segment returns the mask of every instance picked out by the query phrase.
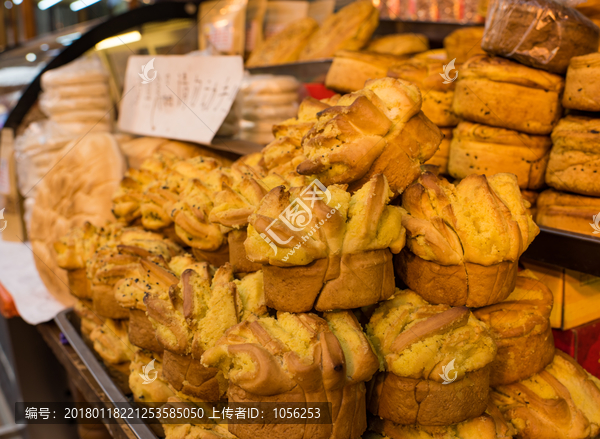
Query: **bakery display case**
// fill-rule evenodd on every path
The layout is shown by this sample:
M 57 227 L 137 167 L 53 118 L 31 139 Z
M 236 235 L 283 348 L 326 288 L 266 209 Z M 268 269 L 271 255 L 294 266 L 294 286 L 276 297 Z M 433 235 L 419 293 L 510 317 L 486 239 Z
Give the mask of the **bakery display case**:
M 229 0 L 224 3 L 156 3 L 92 25 L 69 45 L 37 65 L 37 74 L 7 116 L 3 147 L 13 148 L 33 266 L 46 300 L 57 308 L 38 329 L 87 402 L 108 407 L 202 408 L 223 413 L 213 418 L 148 423 L 134 417 L 104 422 L 111 437 L 186 439 L 197 438 L 327 437 L 331 439 L 380 438 L 549 439 L 577 432 L 576 439 L 592 439 L 600 433 L 600 269 L 598 148 L 600 141 L 598 76 L 600 28 L 582 12 L 551 0 L 528 3 L 515 0 L 418 2 L 357 0 L 333 11 L 333 5 Z M 172 136 L 157 137 L 154 124 L 127 124 L 121 116 L 133 107 L 123 105 L 132 77 L 145 86 L 136 104 L 145 98 L 153 110 L 188 111 L 224 145 L 242 142 L 236 150 L 181 135 L 187 123 L 169 122 Z M 280 422 L 277 415 L 326 403 L 327 422 Z M 242 405 L 276 411 L 262 423 L 232 422 L 225 409 Z M 210 62 L 223 78 L 201 78 L 190 66 L 189 60 Z M 224 113 L 213 130 L 194 110 L 194 99 L 205 103 L 203 110 Z M 239 71 L 222 72 L 213 57 L 225 56 L 239 63 Z M 178 92 L 149 96 L 174 77 Z M 554 403 L 570 409 L 559 417 L 547 412 Z M 15 312 L 24 310 L 23 292 L 15 295 Z M 214 102 L 215 95 L 227 101 L 225 110 Z

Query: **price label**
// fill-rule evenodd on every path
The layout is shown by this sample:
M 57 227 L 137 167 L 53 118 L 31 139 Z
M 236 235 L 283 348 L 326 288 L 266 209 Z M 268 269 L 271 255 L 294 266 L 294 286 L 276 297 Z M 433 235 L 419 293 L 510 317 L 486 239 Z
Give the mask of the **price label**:
M 123 95 L 121 100 L 118 125 L 121 131 L 137 134 L 190 141 L 209 145 L 231 108 L 242 81 L 243 73 L 243 59 L 238 56 L 190 56 L 166 55 L 164 56 L 130 56 L 128 60 Z

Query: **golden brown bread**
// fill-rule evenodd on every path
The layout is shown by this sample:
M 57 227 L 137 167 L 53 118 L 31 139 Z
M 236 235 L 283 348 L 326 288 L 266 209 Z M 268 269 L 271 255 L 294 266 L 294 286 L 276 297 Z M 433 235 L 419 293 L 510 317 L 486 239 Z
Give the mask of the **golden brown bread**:
M 552 360 L 554 356 L 554 342 L 549 320 L 553 302 L 552 292 L 529 271 L 526 270 L 518 274 L 515 289 L 506 299 L 499 303 L 478 309 L 473 312 L 476 317 L 488 325 L 498 348 L 497 356 L 491 364 L 490 383 L 492 387 L 508 384 L 527 378 L 545 368 Z
M 136 309 L 129 309 L 129 327 L 128 334 L 130 343 L 143 349 L 155 353 L 162 353 L 164 349 L 163 347 L 156 339 L 155 331 L 144 310 Z
M 184 394 L 193 396 L 204 401 L 213 402 L 219 401 L 223 396 L 226 390 L 226 381 L 216 368 L 203 366 L 199 359 L 195 359 L 190 355 L 181 355 L 165 350 L 163 356 L 163 374 L 164 378 L 175 390 Z
M 261 271 L 246 276 L 241 280 L 234 280 L 231 266 L 227 264 L 218 269 L 212 278 L 208 264 L 204 263 L 194 263 L 190 265 L 182 264 L 174 268 L 182 278 L 163 291 L 149 292 L 144 299 L 150 320 L 155 328 L 157 340 L 165 347 L 163 368 L 166 380 L 177 390 L 203 400 L 218 401 L 226 390 L 224 377 L 214 369 L 205 368 L 199 361 L 204 350 L 213 346 L 228 328 L 252 315 L 259 315 L 267 312 L 264 301 Z
M 340 50 L 335 53 L 332 64 L 328 71 L 325 81 L 325 87 L 345 93 L 357 91 L 363 88 L 367 80 L 385 77 L 390 67 L 407 59 L 407 56 L 401 56 L 360 51 Z
M 448 168 L 449 174 L 455 178 L 461 179 L 471 174 L 484 174 L 488 175 L 504 172 L 516 174 L 520 189 L 537 189 L 544 185 L 545 174 L 552 144 L 551 139 L 546 136 L 534 136 L 507 129 L 493 127 L 462 121 L 455 130 L 450 149 Z
M 382 372 L 371 383 L 368 401 L 369 410 L 376 415 L 400 424 L 447 425 L 460 422 L 483 413 L 488 401 L 490 364 L 495 357 L 496 347 L 487 327 L 479 321 L 464 307 L 451 308 L 446 305 L 432 305 L 410 290 L 398 291 L 393 298 L 379 305 L 371 317 L 366 331 L 383 365 Z
M 484 33 L 484 26 L 475 26 L 473 27 L 460 28 L 454 31 L 444 38 L 443 44 L 448 56 L 448 60 L 456 59 L 456 64 L 462 64 L 475 55 L 484 54 L 481 43 Z
M 515 431 L 513 427 L 505 421 L 497 407 L 492 404 L 488 404 L 485 412 L 480 416 L 466 420 L 460 423 L 447 426 L 442 426 L 404 425 L 396 424 L 388 420 L 374 417 L 369 420 L 369 428 L 386 436 L 384 438 L 395 439 L 506 439 L 513 438 Z
M 541 226 L 567 230 L 573 232 L 593 235 L 594 230 L 590 224 L 594 222 L 594 217 L 600 210 L 600 199 L 595 197 L 591 197 L 560 192 L 550 189 L 541 193 L 537 200 L 537 206 L 536 223 Z
M 261 202 L 256 212 L 249 217 L 248 237 L 244 244 L 249 260 L 263 264 L 266 305 L 282 311 L 297 312 L 309 311 L 315 306 L 317 310 L 350 309 L 375 303 L 390 296 L 394 289 L 393 269 L 390 250 L 396 253 L 404 246 L 404 233 L 402 227 L 398 227 L 400 220 L 399 208 L 388 205 L 391 194 L 385 177 L 377 175 L 352 196 L 339 185 L 333 185 L 326 188 L 319 183 L 302 188 L 291 188 L 289 192 L 283 187 L 278 187 L 269 192 Z
M 269 425 L 269 435 L 278 438 L 287 437 L 291 434 L 300 437 L 359 438 L 366 428 L 365 397 L 364 381 L 369 379 L 377 369 L 378 361 L 358 323 L 348 311 L 324 314 L 325 321 L 313 314 L 302 314 L 278 313 L 277 319 L 270 317 L 253 318 L 230 328 L 219 342 L 202 356 L 202 363 L 208 366 L 217 366 L 229 379 L 228 397 L 230 402 L 301 402 L 308 401 L 331 402 L 333 424 L 319 425 L 298 424 L 288 425 Z M 263 425 L 229 424 L 229 431 L 239 437 L 259 437 Z
M 429 173 L 425 173 L 402 194 L 403 207 L 402 224 L 407 229 L 407 247 L 395 260 L 396 273 L 411 288 L 431 303 L 445 303 L 455 306 L 464 305 L 477 307 L 495 303 L 507 297 L 514 289 L 518 258 L 526 249 L 539 231 L 527 211 L 514 175 L 508 174 L 497 174 L 493 176 L 469 175 L 456 186 Z
M 429 50 L 429 41 L 427 36 L 422 34 L 406 33 L 394 34 L 377 37 L 372 39 L 366 47 L 365 50 L 372 52 L 396 55 L 402 55 L 413 54 Z
M 587 111 L 600 111 L 600 87 L 596 79 L 600 73 L 600 53 L 597 52 L 571 58 L 568 69 L 562 103 L 565 108 L 582 110 Z
M 461 118 L 491 126 L 511 129 L 531 134 L 545 135 L 550 133 L 562 114 L 560 96 L 564 87 L 564 81 L 561 76 L 533 69 L 503 58 L 477 55 L 463 64 L 456 83 L 453 112 Z
M 593 196 L 600 196 L 600 118 L 594 118 L 583 116 L 573 116 L 569 115 L 559 121 L 552 133 L 553 146 L 550 156 L 546 173 L 546 183 L 556 189 L 573 192 L 584 195 Z
M 402 79 L 413 83 L 418 86 L 422 94 L 422 110 L 426 117 L 439 127 L 447 127 L 457 125 L 459 120 L 452 110 L 452 105 L 454 94 L 455 82 L 445 84 L 440 77 L 440 73 L 443 69 L 445 61 L 433 58 L 419 57 L 414 57 L 409 60 L 392 67 L 388 72 L 388 76 Z
M 302 61 L 331 57 L 336 51 L 344 49 L 349 50 L 359 50 L 367 43 L 379 23 L 379 12 L 369 1 L 360 0 L 349 4 L 327 18 L 318 30 L 312 34 L 306 45 L 301 52 L 298 59 Z
M 600 381 L 588 373 L 572 358 L 557 349 L 554 359 L 544 370 L 528 379 L 516 383 L 495 388 L 492 393 L 492 400 L 498 407 L 506 419 L 517 431 L 518 437 L 525 439 L 555 438 L 560 439 L 584 439 L 596 437 L 600 430 Z
M 335 106 L 318 113 L 318 122 L 306 135 L 302 143 L 307 160 L 301 163 L 297 169 L 300 174 L 313 176 L 326 186 L 333 184 L 350 184 L 350 191 L 357 190 L 375 174 L 385 175 L 393 192 L 398 194 L 420 174 L 420 165 L 434 154 L 442 139 L 440 131 L 421 111 L 421 93 L 416 86 L 406 81 L 388 77 L 366 81 L 364 89 L 341 97 Z
M 317 21 L 309 17 L 305 17 L 294 21 L 287 25 L 284 29 L 268 38 L 261 44 L 253 50 L 246 64 L 247 67 L 252 67 L 272 65 L 287 63 L 296 61 L 309 40 L 312 34 L 316 32 L 319 27 Z

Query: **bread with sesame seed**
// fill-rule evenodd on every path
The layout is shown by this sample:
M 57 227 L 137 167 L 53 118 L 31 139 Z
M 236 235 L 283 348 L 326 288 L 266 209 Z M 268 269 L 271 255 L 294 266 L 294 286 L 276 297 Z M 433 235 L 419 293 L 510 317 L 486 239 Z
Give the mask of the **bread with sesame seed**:
M 562 114 L 561 97 L 564 86 L 564 79 L 558 75 L 534 69 L 504 58 L 478 55 L 471 58 L 462 65 L 456 81 L 453 108 L 454 113 L 460 118 L 487 125 L 515 130 L 529 134 L 546 135 L 550 133 Z
M 461 179 L 472 174 L 482 174 L 491 175 L 504 172 L 509 172 L 516 175 L 519 187 L 523 189 L 538 189 L 544 185 L 546 169 L 552 144 L 551 139 L 547 136 L 528 135 L 517 131 L 494 127 L 463 121 L 454 130 L 454 134 L 450 147 L 448 166 L 448 172 L 453 178 Z
M 560 120 L 552 134 L 553 145 L 546 173 L 546 183 L 557 190 L 566 191 L 588 196 L 600 196 L 600 118 L 596 118 L 585 116 L 570 115 Z

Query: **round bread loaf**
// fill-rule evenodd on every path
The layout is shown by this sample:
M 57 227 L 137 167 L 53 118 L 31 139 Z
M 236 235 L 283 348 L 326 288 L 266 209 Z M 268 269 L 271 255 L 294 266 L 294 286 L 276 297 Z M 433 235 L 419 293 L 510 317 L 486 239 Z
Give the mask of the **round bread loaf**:
M 462 121 L 455 130 L 449 153 L 448 173 L 455 178 L 461 179 L 471 174 L 493 174 L 507 172 L 515 174 L 520 188 L 525 189 L 537 189 L 544 185 L 545 174 L 552 144 L 550 137 L 529 135 L 508 129 L 498 128 Z
M 488 325 L 498 348 L 497 356 L 491 364 L 490 385 L 494 387 L 515 382 L 529 377 L 545 368 L 552 360 L 554 356 L 554 341 L 549 320 L 553 302 L 552 292 L 528 270 L 518 274 L 515 289 L 506 299 L 499 303 L 475 310 L 474 315 Z
M 202 363 L 207 366 L 218 367 L 229 380 L 227 395 L 230 402 L 245 403 L 268 402 L 328 402 L 337 408 L 331 412 L 331 424 L 274 424 L 268 426 L 271 436 L 280 439 L 288 437 L 325 437 L 345 439 L 359 438 L 366 429 L 365 384 L 377 370 L 379 362 L 354 315 L 348 311 L 340 311 L 326 314 L 321 318 L 313 314 L 302 314 L 278 313 L 276 318 L 264 316 L 245 321 L 229 329 L 216 345 L 203 354 Z M 229 423 L 229 432 L 239 437 L 262 437 L 265 425 Z
M 407 229 L 407 246 L 395 259 L 394 263 L 397 275 L 413 290 L 432 303 L 440 303 L 456 306 L 480 307 L 496 303 L 505 299 L 514 289 L 516 279 L 518 259 L 539 232 L 527 210 L 516 181 L 516 176 L 509 174 L 498 174 L 488 177 L 481 175 L 469 175 L 456 186 L 430 173 L 424 173 L 417 182 L 407 188 L 402 195 L 402 225 Z
M 249 217 L 248 237 L 244 243 L 248 259 L 263 265 L 266 305 L 280 311 L 305 312 L 314 308 L 320 311 L 339 309 L 350 309 L 373 304 L 390 297 L 394 290 L 392 252 L 398 253 L 404 244 L 404 232 L 400 223 L 400 211 L 398 207 L 389 205 L 389 187 L 384 176 L 376 175 L 365 185 L 351 196 L 342 186 L 336 185 L 326 188 L 318 182 L 304 187 L 292 188 L 288 192 L 282 185 L 272 189 L 260 202 L 256 211 Z M 296 207 L 301 214 L 290 220 L 286 213 Z
M 475 318 L 466 307 L 451 308 L 446 305 L 431 305 L 411 290 L 397 291 L 394 298 L 380 304 L 371 317 L 367 329 L 368 337 L 385 365 L 385 372 L 378 374 L 370 384 L 368 407 L 373 414 L 396 423 L 406 425 L 413 424 L 443 426 L 460 422 L 481 415 L 487 406 L 489 393 L 489 365 L 496 355 L 496 346 L 486 326 Z
M 506 420 L 516 429 L 518 437 L 525 439 L 536 439 L 555 438 L 559 439 L 588 438 L 596 437 L 600 431 L 600 380 L 586 372 L 573 358 L 557 349 L 552 363 L 543 370 L 530 378 L 519 382 L 495 388 L 492 393 L 492 402 L 497 405 Z

